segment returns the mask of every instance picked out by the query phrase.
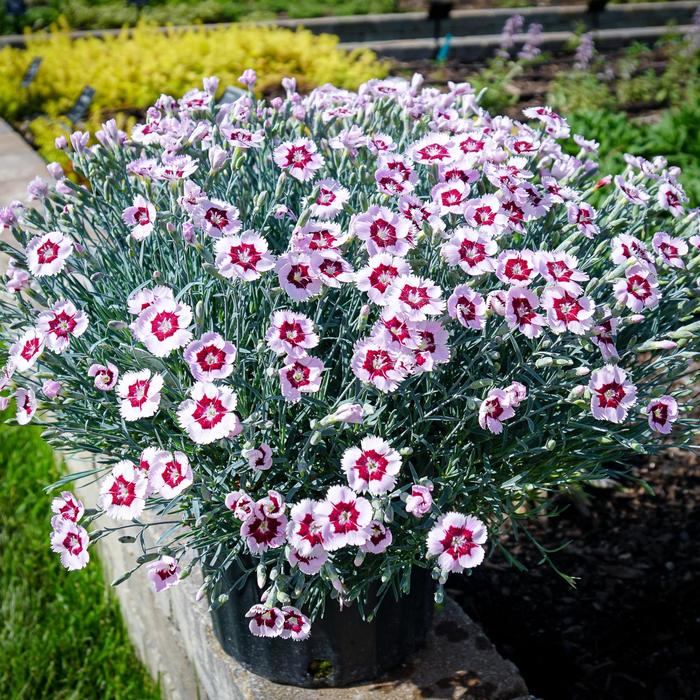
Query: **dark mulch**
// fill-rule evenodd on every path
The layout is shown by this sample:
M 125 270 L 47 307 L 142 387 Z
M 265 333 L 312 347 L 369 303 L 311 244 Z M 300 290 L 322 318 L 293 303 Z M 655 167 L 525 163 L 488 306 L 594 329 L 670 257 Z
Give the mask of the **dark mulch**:
M 700 698 L 700 508 L 700 460 L 676 452 L 633 470 L 653 487 L 655 496 L 638 486 L 589 489 L 590 500 L 578 504 L 562 496 L 559 505 L 567 508 L 560 517 L 534 523 L 533 534 L 550 549 L 570 540 L 569 546 L 551 556 L 560 570 L 578 578 L 574 589 L 546 565 L 537 566 L 541 557 L 531 542 L 516 543 L 511 550 L 531 571 L 521 574 L 497 556 L 467 577 L 450 577 L 451 592 L 471 616 L 479 622 L 501 652 L 519 667 L 532 693 L 547 700 L 683 700 Z

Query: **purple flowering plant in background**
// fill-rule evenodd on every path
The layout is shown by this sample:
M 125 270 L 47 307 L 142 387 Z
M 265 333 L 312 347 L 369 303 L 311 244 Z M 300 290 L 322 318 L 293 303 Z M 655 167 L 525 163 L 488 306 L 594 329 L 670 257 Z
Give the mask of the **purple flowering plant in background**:
M 691 413 L 698 370 L 700 237 L 697 212 L 688 210 L 677 169 L 631 156 L 616 179 L 596 173 L 597 144 L 571 132 L 565 119 L 545 106 L 526 109 L 523 122 L 485 112 L 468 83 L 426 88 L 419 77 L 373 81 L 353 93 L 326 85 L 302 97 L 291 78 L 284 81 L 285 97 L 262 102 L 249 93 L 230 104 L 216 104 L 216 78 L 178 99 L 163 95 L 128 135 L 108 121 L 95 138 L 79 131 L 59 141 L 82 183 L 70 182 L 55 163 L 48 166 L 53 182 L 32 181 L 29 194 L 44 204 L 40 210 L 13 204 L 0 212 L 0 223 L 13 237 L 1 300 L 3 353 L 0 400 L 5 409 L 13 398 L 17 423 L 42 422 L 50 443 L 69 452 L 93 454 L 98 466 L 66 475 L 56 486 L 50 542 L 68 570 L 88 565 L 90 546 L 111 533 L 137 544 L 155 591 L 168 590 L 202 563 L 211 605 L 223 604 L 248 575 L 256 576 L 263 595 L 247 615 L 252 634 L 303 640 L 328 601 L 364 607 L 369 586 L 379 585 L 379 595 L 407 593 L 413 566 L 432 570 L 439 602 L 447 576 L 477 566 L 495 549 L 507 553 L 504 536 L 509 529 L 523 534 L 559 489 L 624 471 L 626 457 L 674 446 L 690 448 L 699 421 Z M 64 484 L 99 480 L 99 501 L 86 508 Z M 244 575 L 229 589 L 222 574 L 234 564 Z M 575 158 L 561 148 L 571 138 L 581 149 Z M 246 70 L 240 81 L 250 90 L 257 76 Z

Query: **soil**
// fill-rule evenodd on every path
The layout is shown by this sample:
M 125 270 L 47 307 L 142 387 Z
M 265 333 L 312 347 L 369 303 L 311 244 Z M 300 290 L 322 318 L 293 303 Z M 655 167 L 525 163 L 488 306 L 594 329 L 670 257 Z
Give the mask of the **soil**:
M 654 494 L 635 482 L 588 488 L 584 499 L 560 495 L 557 505 L 566 509 L 557 517 L 534 522 L 531 532 L 540 543 L 552 551 L 568 541 L 568 546 L 550 555 L 558 570 L 577 578 L 574 588 L 542 560 L 542 556 L 530 541 L 510 542 L 510 550 L 530 571 L 521 574 L 498 555 L 466 577 L 450 577 L 450 592 L 471 617 L 478 621 L 502 654 L 517 664 L 532 694 L 547 700 L 695 700 L 700 698 L 700 522 L 700 458 L 676 451 L 634 468 L 632 474 L 652 486 Z

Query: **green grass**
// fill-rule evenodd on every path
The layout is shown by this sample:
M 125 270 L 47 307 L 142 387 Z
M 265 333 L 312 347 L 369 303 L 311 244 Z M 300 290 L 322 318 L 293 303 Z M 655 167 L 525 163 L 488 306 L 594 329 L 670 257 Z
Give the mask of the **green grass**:
M 160 693 L 135 656 L 127 635 L 114 594 L 105 585 L 100 564 L 92 551 L 89 567 L 79 572 L 65 572 L 49 546 L 50 497 L 41 488 L 58 477 L 58 472 L 50 448 L 42 441 L 37 428 L 19 428 L 0 424 L 0 697 L 9 700 L 120 700 L 156 700 Z

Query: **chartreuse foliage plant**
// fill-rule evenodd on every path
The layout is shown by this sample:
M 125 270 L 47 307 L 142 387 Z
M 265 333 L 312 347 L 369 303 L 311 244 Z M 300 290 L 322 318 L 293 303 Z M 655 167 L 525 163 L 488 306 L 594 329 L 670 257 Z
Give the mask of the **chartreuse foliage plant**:
M 99 467 L 60 480 L 53 505 L 51 544 L 68 570 L 86 567 L 93 542 L 114 533 L 137 542 L 156 590 L 171 588 L 196 565 L 206 565 L 205 587 L 214 605 L 224 602 L 249 575 L 257 575 L 262 600 L 247 613 L 253 634 L 303 639 L 330 598 L 374 614 L 364 603 L 370 586 L 379 585 L 380 596 L 407 592 L 413 567 L 432 570 L 438 601 L 447 577 L 479 565 L 509 527 L 524 531 L 554 491 L 621 470 L 628 455 L 675 446 L 689 448 L 698 425 L 690 404 L 698 369 L 700 239 L 697 213 L 687 209 L 677 170 L 632 156 L 615 180 L 596 172 L 596 144 L 572 132 L 565 119 L 547 107 L 528 108 L 523 122 L 485 112 L 469 84 L 450 84 L 447 92 L 400 79 L 370 80 L 354 92 L 326 85 L 302 97 L 293 78 L 282 81 L 286 95 L 267 102 L 254 97 L 255 72 L 247 69 L 239 79 L 250 91 L 232 104 L 216 105 L 216 78 L 176 99 L 163 94 L 128 135 L 108 121 L 95 137 L 79 131 L 60 142 L 84 185 L 66 180 L 59 165 L 48 166 L 54 182 L 35 180 L 29 190 L 43 208 L 7 207 L 0 219 L 14 237 L 2 306 L 2 337 L 9 345 L 2 381 L 4 403 L 13 402 L 17 423 L 43 422 L 48 441 L 66 450 L 97 454 Z M 102 481 L 100 499 L 86 508 L 64 485 L 82 479 Z M 157 522 L 167 524 L 158 540 L 143 532 Z M 241 574 L 229 589 L 222 573 L 232 566 Z

